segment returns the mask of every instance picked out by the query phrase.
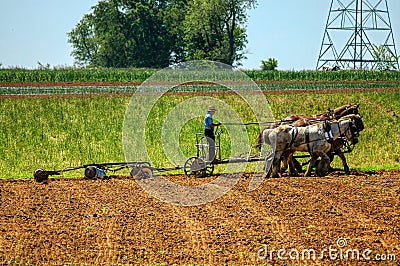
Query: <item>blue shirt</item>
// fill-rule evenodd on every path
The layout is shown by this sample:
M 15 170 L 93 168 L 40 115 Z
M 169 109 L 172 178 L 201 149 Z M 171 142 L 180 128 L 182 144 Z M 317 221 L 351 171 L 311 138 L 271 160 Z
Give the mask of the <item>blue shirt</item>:
M 214 128 L 211 127 L 211 124 L 213 124 L 213 121 L 212 114 L 209 112 L 205 115 L 204 120 L 204 125 L 205 129 L 206 129 L 210 130 Z

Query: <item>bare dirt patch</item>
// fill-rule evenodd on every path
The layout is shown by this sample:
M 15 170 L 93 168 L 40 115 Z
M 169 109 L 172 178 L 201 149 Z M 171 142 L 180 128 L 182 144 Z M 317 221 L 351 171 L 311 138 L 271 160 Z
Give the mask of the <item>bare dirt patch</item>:
M 260 187 L 250 193 L 248 189 L 250 174 L 243 176 L 231 191 L 214 202 L 194 207 L 174 206 L 151 197 L 131 178 L 115 177 L 108 180 L 53 179 L 47 184 L 40 184 L 30 180 L 0 180 L 0 264 L 48 264 L 57 265 L 70 264 L 109 265 L 113 264 L 150 265 L 194 264 L 199 265 L 224 265 L 296 264 L 300 263 L 325 265 L 329 264 L 354 265 L 358 263 L 356 259 L 344 258 L 331 261 L 326 253 L 323 260 L 279 260 L 276 252 L 262 260 L 258 256 L 260 250 L 284 249 L 288 252 L 294 250 L 313 249 L 318 252 L 331 247 L 336 248 L 338 238 L 345 238 L 346 244 L 343 249 L 371 250 L 370 259 L 379 254 L 395 254 L 400 260 L 400 171 L 383 171 L 375 173 L 354 172 L 348 176 L 333 174 L 326 177 L 265 179 Z M 169 179 L 185 180 L 184 175 L 173 175 Z M 396 265 L 394 261 L 385 260 L 385 264 Z

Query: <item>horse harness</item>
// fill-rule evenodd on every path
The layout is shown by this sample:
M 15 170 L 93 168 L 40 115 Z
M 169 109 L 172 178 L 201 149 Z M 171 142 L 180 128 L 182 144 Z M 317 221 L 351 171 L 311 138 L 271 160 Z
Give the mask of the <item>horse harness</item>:
M 324 121 L 323 126 L 325 140 L 332 145 L 334 141 L 335 140 L 332 131 L 331 127 L 331 123 L 328 121 Z M 323 140 L 323 138 L 310 141 L 310 135 L 309 126 L 305 126 L 305 143 L 303 143 L 307 145 L 307 150 L 311 152 L 311 142 L 315 142 L 318 141 Z M 292 127 L 291 134 L 291 140 L 290 142 L 286 144 L 285 149 L 286 150 L 290 149 L 294 143 L 296 136 L 297 138 L 298 132 L 298 128 L 296 127 Z M 350 148 L 347 140 L 342 131 L 339 123 L 337 123 L 339 131 L 339 137 L 344 143 L 342 144 L 348 148 Z M 350 131 L 353 137 L 357 137 L 358 130 L 357 129 L 352 123 L 350 127 Z
M 334 138 L 334 137 L 332 133 L 331 125 L 328 121 L 324 121 L 324 122 L 323 126 L 325 139 L 331 144 L 333 142 Z M 341 136 L 340 128 L 339 124 L 338 123 L 339 128 L 339 132 Z
M 290 143 L 287 143 L 285 149 L 286 150 L 287 150 L 291 148 L 294 142 L 294 141 L 298 134 L 298 128 L 296 127 L 292 127 L 291 134 L 291 139 Z
M 334 140 L 334 138 L 331 127 L 331 123 L 328 121 L 324 121 L 323 126 L 325 140 L 329 143 L 332 144 Z M 324 139 L 318 139 L 311 141 L 310 140 L 310 134 L 308 125 L 305 129 L 305 143 L 307 146 L 307 150 L 310 151 L 311 151 L 311 147 L 310 143 L 322 140 Z M 338 123 L 340 137 L 346 142 L 347 142 L 346 138 L 344 137 L 343 139 L 343 135 L 340 128 L 340 124 Z M 293 144 L 294 140 L 293 137 L 289 147 Z M 297 134 L 297 129 L 296 131 L 296 136 Z M 293 136 L 293 131 L 292 133 L 292 138 Z

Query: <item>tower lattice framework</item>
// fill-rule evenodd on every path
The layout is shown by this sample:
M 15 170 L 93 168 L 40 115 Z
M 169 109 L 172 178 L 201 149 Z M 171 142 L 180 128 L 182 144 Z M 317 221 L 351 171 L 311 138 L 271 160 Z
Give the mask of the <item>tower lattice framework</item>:
M 321 69 L 328 66 L 333 67 L 360 69 L 376 69 L 381 63 L 389 64 L 395 68 L 399 69 L 399 65 L 389 13 L 387 0 L 332 0 L 323 38 L 317 65 L 317 69 Z M 384 58 L 376 56 L 374 51 L 378 50 L 378 47 L 386 49 Z

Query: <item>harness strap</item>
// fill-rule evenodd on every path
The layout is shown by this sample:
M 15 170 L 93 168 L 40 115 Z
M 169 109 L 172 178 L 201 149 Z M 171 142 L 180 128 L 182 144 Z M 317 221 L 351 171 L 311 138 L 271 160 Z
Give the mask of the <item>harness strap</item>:
M 287 150 L 291 148 L 294 142 L 294 141 L 298 134 L 298 130 L 297 127 L 293 127 L 291 131 L 291 139 L 290 143 L 287 143 L 285 147 L 285 150 Z
M 324 135 L 326 140 L 330 143 L 332 143 L 334 139 L 333 133 L 332 132 L 331 125 L 327 120 L 324 124 Z
M 311 151 L 311 150 L 309 138 L 309 129 L 308 125 L 305 129 L 305 141 L 307 145 L 307 149 L 310 153 Z
M 294 127 L 292 131 L 292 138 L 290 143 L 289 146 L 290 147 L 293 145 L 294 141 L 298 134 L 298 128 L 296 127 Z
M 326 140 L 330 143 L 334 142 L 333 141 L 334 136 L 333 135 L 331 130 L 327 132 L 325 130 L 325 134 L 324 132 Z

